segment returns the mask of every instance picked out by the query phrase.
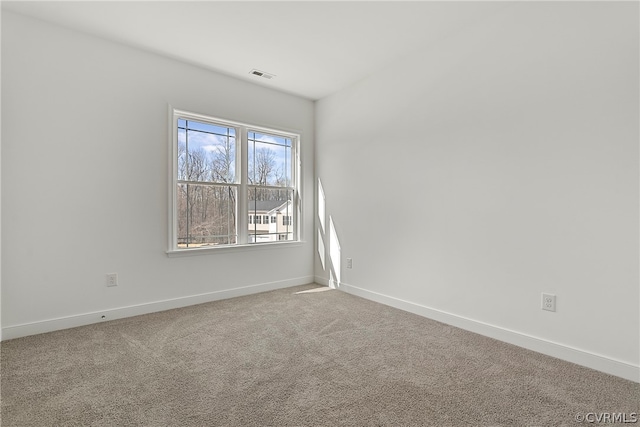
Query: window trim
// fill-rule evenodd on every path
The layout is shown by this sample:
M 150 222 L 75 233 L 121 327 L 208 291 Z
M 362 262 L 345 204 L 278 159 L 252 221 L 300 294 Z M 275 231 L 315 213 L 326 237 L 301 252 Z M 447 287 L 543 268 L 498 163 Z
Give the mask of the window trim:
M 301 237 L 302 212 L 301 179 L 300 133 L 240 122 L 206 115 L 175 108 L 169 105 L 168 110 L 169 151 L 168 232 L 167 255 L 176 256 L 244 250 L 260 247 L 268 247 L 297 246 L 304 242 Z M 180 248 L 176 245 L 178 240 L 177 229 L 178 137 L 178 119 L 184 119 L 212 123 L 236 128 L 236 183 L 228 183 L 237 188 L 236 222 L 237 243 L 203 247 L 189 248 Z M 253 186 L 248 183 L 248 132 L 266 133 L 291 139 L 291 186 L 278 188 L 293 190 L 293 240 L 249 243 L 249 232 L 248 187 Z

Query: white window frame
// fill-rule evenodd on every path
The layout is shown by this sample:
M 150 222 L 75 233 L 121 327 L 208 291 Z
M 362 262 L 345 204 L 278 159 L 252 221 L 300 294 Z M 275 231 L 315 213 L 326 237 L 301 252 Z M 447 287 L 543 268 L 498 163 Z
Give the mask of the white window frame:
M 293 245 L 301 243 L 300 231 L 302 214 L 301 209 L 300 183 L 301 179 L 300 144 L 300 134 L 278 129 L 269 128 L 200 114 L 174 108 L 169 105 L 169 176 L 168 255 L 181 255 L 195 253 L 219 252 L 233 249 L 242 248 L 246 249 L 260 247 Z M 228 184 L 237 188 L 236 222 L 237 232 L 237 243 L 205 247 L 187 248 L 179 248 L 177 242 L 177 218 L 178 150 L 178 119 L 190 120 L 222 126 L 235 128 L 236 134 L 236 182 Z M 292 209 L 293 233 L 293 240 L 255 243 L 249 241 L 249 221 L 248 198 L 248 132 L 257 132 L 291 139 L 291 187 L 260 186 L 263 188 L 288 189 L 293 191 Z

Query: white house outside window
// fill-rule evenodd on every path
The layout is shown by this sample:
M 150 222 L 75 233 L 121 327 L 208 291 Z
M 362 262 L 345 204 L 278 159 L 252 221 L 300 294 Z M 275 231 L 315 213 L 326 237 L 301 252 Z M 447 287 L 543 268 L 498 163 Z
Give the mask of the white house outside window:
M 172 160 L 172 181 L 170 251 L 200 248 L 212 248 L 236 245 L 298 240 L 297 220 L 299 209 L 298 179 L 300 175 L 298 157 L 299 136 L 291 133 L 228 121 L 173 109 L 171 146 Z

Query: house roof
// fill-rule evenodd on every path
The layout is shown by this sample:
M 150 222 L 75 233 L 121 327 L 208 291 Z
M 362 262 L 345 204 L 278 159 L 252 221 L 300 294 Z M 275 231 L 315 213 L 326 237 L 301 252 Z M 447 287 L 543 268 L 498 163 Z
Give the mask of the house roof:
M 248 203 L 248 207 L 250 212 L 268 212 L 280 207 L 284 205 L 289 202 L 286 200 L 270 200 L 262 201 L 250 200 Z

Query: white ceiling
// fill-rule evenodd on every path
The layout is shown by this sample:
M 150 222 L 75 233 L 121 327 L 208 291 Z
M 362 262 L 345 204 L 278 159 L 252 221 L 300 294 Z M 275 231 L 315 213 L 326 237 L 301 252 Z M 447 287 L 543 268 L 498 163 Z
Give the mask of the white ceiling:
M 166 1 L 70 2 L 44 1 L 40 2 L 2 1 L 2 8 L 167 56 L 212 70 L 245 79 L 314 100 L 322 98 L 362 79 L 376 69 L 462 30 L 478 20 L 483 19 L 510 5 L 505 2 L 356 1 L 352 2 L 321 1 L 279 2 Z M 250 75 L 253 68 L 277 75 L 271 80 Z M 422 49 L 420 54 L 428 54 L 428 49 Z

